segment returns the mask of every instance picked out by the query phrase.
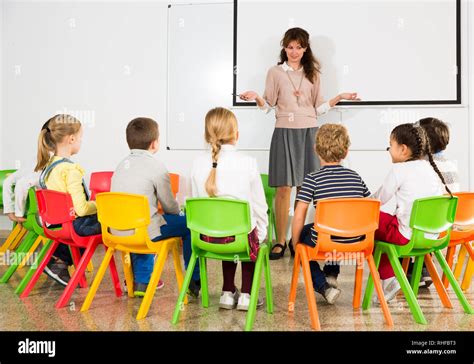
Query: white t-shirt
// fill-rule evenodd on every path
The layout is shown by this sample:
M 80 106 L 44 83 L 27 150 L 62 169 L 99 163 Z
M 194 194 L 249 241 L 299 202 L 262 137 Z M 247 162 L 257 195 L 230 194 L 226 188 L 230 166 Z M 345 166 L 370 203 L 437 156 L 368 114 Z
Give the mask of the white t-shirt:
M 409 226 L 413 202 L 417 199 L 434 196 L 438 196 L 442 195 L 446 192 L 441 180 L 427 160 L 417 160 L 400 163 L 394 163 L 391 170 L 384 180 L 383 184 L 371 197 L 375 198 L 380 200 L 382 205 L 388 202 L 391 198 L 395 196 L 396 204 L 395 214 L 399 224 L 399 232 L 407 239 L 411 239 L 412 231 Z
M 238 152 L 234 145 L 227 144 L 222 146 L 219 154 L 216 175 L 217 196 L 222 197 L 228 197 L 248 201 L 250 206 L 252 230 L 257 226 L 258 234 L 258 238 L 260 243 L 264 241 L 267 233 L 268 220 L 267 213 L 267 206 L 263 187 L 257 164 L 256 159 L 243 153 Z M 211 152 L 207 151 L 196 158 L 194 162 L 191 174 L 192 197 L 209 197 L 205 189 L 205 184 L 212 167 L 212 161 Z

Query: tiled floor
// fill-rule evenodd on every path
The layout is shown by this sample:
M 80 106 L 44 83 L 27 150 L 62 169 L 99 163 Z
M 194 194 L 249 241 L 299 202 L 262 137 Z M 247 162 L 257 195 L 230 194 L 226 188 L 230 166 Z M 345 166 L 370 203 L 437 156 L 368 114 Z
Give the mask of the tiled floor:
M 220 263 L 216 261 L 209 261 L 210 293 L 210 305 L 206 310 L 200 306 L 199 301 L 191 300 L 182 313 L 179 325 L 173 326 L 170 322 L 177 297 L 177 286 L 171 260 L 169 258 L 162 279 L 166 282 L 165 287 L 157 292 L 147 318 L 140 321 L 134 320 L 141 300 L 126 297 L 116 298 L 111 285 L 110 276 L 107 272 L 88 313 L 81 313 L 80 308 L 87 293 L 87 289 L 77 289 L 69 306 L 63 309 L 55 309 L 54 304 L 61 294 L 62 288 L 43 275 L 35 288 L 27 299 L 22 300 L 13 292 L 27 269 L 19 270 L 7 284 L 0 285 L 0 330 L 57 330 L 61 331 L 76 330 L 132 330 L 194 330 L 198 331 L 219 330 L 243 330 L 245 319 L 245 312 L 219 310 L 218 303 L 222 281 Z M 420 289 L 419 298 L 420 303 L 429 325 L 419 325 L 414 322 L 405 300 L 400 295 L 390 306 L 394 322 L 392 329 L 385 325 L 380 307 L 375 306 L 366 312 L 352 309 L 354 266 L 342 266 L 339 281 L 342 293 L 335 306 L 329 306 L 318 294 L 317 301 L 322 330 L 330 331 L 388 331 L 393 330 L 434 331 L 474 331 L 474 315 L 464 314 L 452 290 L 448 290 L 454 306 L 454 309 L 444 309 L 433 286 L 429 289 Z M 274 315 L 267 314 L 264 308 L 258 310 L 255 323 L 254 330 L 280 331 L 295 330 L 310 330 L 310 326 L 303 281 L 300 276 L 295 313 L 290 315 L 287 311 L 289 285 L 293 262 L 287 254 L 283 260 L 271 262 L 272 278 L 275 307 Z M 99 249 L 93 259 L 96 271 L 103 256 L 103 250 Z M 474 305 L 474 294 L 472 286 L 466 294 L 470 303 Z M 237 270 L 236 282 L 240 282 L 240 270 Z M 6 270 L 6 266 L 0 266 L 0 275 Z M 89 282 L 95 273 L 87 273 Z M 264 296 L 264 287 L 260 292 Z

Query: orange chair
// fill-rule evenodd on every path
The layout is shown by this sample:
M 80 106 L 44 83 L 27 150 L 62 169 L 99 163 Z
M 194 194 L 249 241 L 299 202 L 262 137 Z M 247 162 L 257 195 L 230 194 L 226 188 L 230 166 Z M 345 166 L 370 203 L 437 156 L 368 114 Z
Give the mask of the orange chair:
M 320 325 L 311 275 L 309 261 L 314 260 L 322 260 L 341 261 L 349 259 L 354 259 L 356 263 L 356 269 L 353 304 L 353 308 L 359 308 L 361 301 L 363 270 L 364 258 L 368 263 L 369 267 L 387 324 L 393 326 L 393 321 L 384 296 L 379 276 L 372 253 L 374 246 L 374 233 L 378 226 L 380 202 L 378 200 L 361 198 L 347 198 L 343 199 L 331 199 L 318 201 L 316 210 L 314 227 L 318 234 L 318 244 L 314 247 L 310 247 L 299 242 L 296 246 L 296 251 L 290 293 L 288 310 L 293 313 L 299 273 L 301 264 L 303 272 L 312 328 L 320 331 Z M 365 236 L 364 240 L 354 243 L 347 244 L 334 242 L 330 236 L 346 237 Z
M 176 198 L 176 196 L 179 191 L 179 182 L 180 178 L 179 174 L 169 173 L 171 188 L 174 198 Z M 158 203 L 158 212 L 161 214 L 165 213 L 164 212 L 160 203 Z
M 455 253 L 458 245 L 461 245 L 461 249 L 460 254 L 465 254 L 464 251 L 468 253 L 470 260 L 474 260 L 474 250 L 471 244 L 474 239 L 474 192 L 460 192 L 453 194 L 458 197 L 458 204 L 454 224 L 455 228 L 452 230 L 446 256 L 446 260 L 450 268 L 452 268 L 454 260 Z M 447 277 L 443 274 L 442 281 L 444 286 L 447 288 L 449 284 Z M 458 264 L 462 265 L 461 258 Z

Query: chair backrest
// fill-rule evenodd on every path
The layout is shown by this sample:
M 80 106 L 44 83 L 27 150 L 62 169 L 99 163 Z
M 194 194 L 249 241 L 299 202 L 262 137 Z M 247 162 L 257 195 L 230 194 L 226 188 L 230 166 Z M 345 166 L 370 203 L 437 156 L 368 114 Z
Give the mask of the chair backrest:
M 72 240 L 75 234 L 72 222 L 75 218 L 75 212 L 70 194 L 51 190 L 41 189 L 36 191 L 36 199 L 37 201 L 39 214 L 43 223 L 44 232 L 46 236 L 52 239 Z M 54 230 L 50 229 L 47 225 L 61 225 L 61 229 L 54 228 Z
M 17 171 L 13 169 L 8 169 L 10 170 L 0 170 L 0 207 L 4 208 L 3 207 L 3 185 L 6 178 L 13 173 Z
M 474 227 L 474 192 L 459 192 L 454 194 L 454 196 L 458 197 L 458 201 L 455 219 L 455 224 L 459 226 L 463 226 Z
M 268 174 L 261 174 L 261 178 L 264 189 L 264 191 L 268 207 L 271 208 L 272 206 L 276 191 L 275 192 L 275 188 L 269 186 L 268 182 L 269 178 Z
M 374 232 L 378 228 L 380 205 L 380 201 L 374 199 L 362 198 L 337 198 L 318 201 L 315 214 L 315 222 L 314 227 L 318 234 L 318 241 L 316 247 L 315 252 L 329 252 L 333 251 L 348 252 L 352 252 L 365 251 L 368 255 L 372 252 L 374 241 Z M 353 243 L 342 243 L 334 241 L 331 236 L 347 238 L 365 236 L 360 241 Z
M 91 194 L 91 200 L 95 200 L 95 196 L 99 193 L 106 192 L 110 192 L 111 184 L 111 180 L 113 175 L 113 171 L 104 171 L 102 172 L 93 172 L 91 175 L 89 187 Z
M 180 178 L 179 174 L 171 173 L 169 173 L 171 188 L 174 198 L 176 198 L 176 196 L 179 191 L 179 182 Z
M 101 193 L 96 196 L 98 219 L 101 224 L 103 241 L 106 246 L 114 246 L 118 249 L 123 250 L 129 250 L 134 252 L 147 251 L 147 241 L 149 241 L 147 228 L 150 223 L 150 213 L 147 196 L 135 194 L 113 192 Z M 117 231 L 127 230 L 126 236 Z
M 186 212 L 187 226 L 191 231 L 192 248 L 194 251 L 209 252 L 217 254 L 236 254 L 243 253 L 248 254 L 249 250 L 248 241 L 248 235 L 251 229 L 251 225 L 250 210 L 248 202 L 234 199 L 222 198 L 191 198 L 186 200 Z M 212 237 L 224 237 L 235 236 L 235 241 L 227 244 L 209 243 L 201 240 L 200 234 Z
M 43 228 L 39 220 L 39 214 L 37 200 L 34 186 L 28 190 L 28 196 L 26 204 L 26 221 L 23 225 L 27 230 L 32 231 L 39 235 L 44 235 Z
M 449 243 L 452 226 L 455 220 L 456 210 L 458 201 L 458 197 L 442 196 L 434 196 L 415 200 L 413 204 L 410 221 L 410 226 L 412 229 L 412 236 L 409 244 L 400 247 L 399 250 L 403 255 L 414 249 L 430 249 L 435 248 L 442 249 Z M 435 235 L 442 234 L 442 236 L 436 239 L 431 239 L 425 236 L 425 234 L 433 234 Z

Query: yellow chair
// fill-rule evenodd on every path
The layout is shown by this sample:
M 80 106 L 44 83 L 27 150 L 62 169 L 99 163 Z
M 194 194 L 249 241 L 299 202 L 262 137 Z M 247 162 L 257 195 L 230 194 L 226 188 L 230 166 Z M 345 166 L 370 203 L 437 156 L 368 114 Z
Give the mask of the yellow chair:
M 472 282 L 472 278 L 474 274 L 474 260 L 470 259 L 467 264 L 462 283 L 461 288 L 466 291 L 467 290 L 468 290 Z
M 101 224 L 103 243 L 108 249 L 81 309 L 82 312 L 87 311 L 90 306 L 111 259 L 115 251 L 121 251 L 128 293 L 128 297 L 133 297 L 133 276 L 131 265 L 130 253 L 145 254 L 154 254 L 158 255 L 145 295 L 137 315 L 137 320 L 145 318 L 147 314 L 163 269 L 169 250 L 172 252 L 174 265 L 178 286 L 178 293 L 182 286 L 184 277 L 179 251 L 180 238 L 171 238 L 155 242 L 151 241 L 148 235 L 147 227 L 150 223 L 150 214 L 147 196 L 124 193 L 107 192 L 98 194 L 96 198 L 98 218 Z M 123 236 L 111 234 L 111 230 L 131 230 L 131 235 Z
M 464 277 L 462 280 L 461 288 L 465 291 L 469 289 L 471 283 L 474 270 L 474 260 L 472 260 L 465 246 L 462 244 L 458 254 L 457 259 L 456 265 L 453 273 L 456 279 L 460 279 L 464 266 L 466 258 L 468 259 L 464 273 Z M 472 241 L 471 244 L 472 246 Z
M 20 242 L 26 234 L 27 230 L 23 228 L 21 224 L 16 224 L 5 241 L 0 248 L 0 255 L 5 254 L 7 250 L 14 250 L 18 246 Z

